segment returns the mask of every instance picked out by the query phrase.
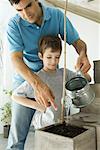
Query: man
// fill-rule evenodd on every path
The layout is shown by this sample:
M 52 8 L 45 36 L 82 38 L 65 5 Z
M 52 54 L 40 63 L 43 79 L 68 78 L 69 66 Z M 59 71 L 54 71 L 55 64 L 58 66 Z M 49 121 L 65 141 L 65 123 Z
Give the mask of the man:
M 42 5 L 38 0 L 9 0 L 12 6 L 17 10 L 18 14 L 9 21 L 7 33 L 9 48 L 11 52 L 11 59 L 15 69 L 17 73 L 14 78 L 14 88 L 18 87 L 24 80 L 27 80 L 33 88 L 35 93 L 35 98 L 38 103 L 47 107 L 51 105 L 52 105 L 55 110 L 57 109 L 56 105 L 54 102 L 55 97 L 54 96 L 51 90 L 35 73 L 36 72 L 40 70 L 43 66 L 41 61 L 38 56 L 38 51 L 39 51 L 38 47 L 40 38 L 45 35 L 55 35 L 60 34 L 60 35 L 63 41 L 64 37 L 64 15 L 60 10 L 52 8 L 47 8 Z M 24 145 L 33 115 L 35 111 L 34 109 L 28 108 L 13 102 L 12 113 L 12 117 L 11 128 L 9 137 L 8 142 L 8 150 L 10 149 L 17 150 L 22 150 L 24 149 Z M 67 24 L 66 22 L 67 28 L 67 43 L 73 45 L 79 55 L 76 66 L 76 68 L 81 68 L 83 72 L 87 72 L 89 70 L 90 66 L 88 58 L 86 52 L 86 44 L 80 39 L 78 34 L 77 32 L 72 25 L 68 18 L 67 19 Z

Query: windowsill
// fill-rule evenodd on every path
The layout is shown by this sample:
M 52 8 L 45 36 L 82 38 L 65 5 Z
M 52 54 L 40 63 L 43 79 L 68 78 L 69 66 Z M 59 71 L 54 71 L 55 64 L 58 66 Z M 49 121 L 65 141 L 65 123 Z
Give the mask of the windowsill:
M 82 2 L 78 3 L 78 2 L 76 3 L 72 2 L 68 2 L 68 9 L 67 7 L 68 11 L 69 11 L 73 13 L 89 19 L 96 22 L 100 23 L 100 1 L 98 0 L 93 0 L 95 1 L 86 2 Z M 59 7 L 63 9 L 65 8 L 65 0 L 44 0 L 48 2 L 50 2 L 48 3 L 55 5 L 53 6 Z

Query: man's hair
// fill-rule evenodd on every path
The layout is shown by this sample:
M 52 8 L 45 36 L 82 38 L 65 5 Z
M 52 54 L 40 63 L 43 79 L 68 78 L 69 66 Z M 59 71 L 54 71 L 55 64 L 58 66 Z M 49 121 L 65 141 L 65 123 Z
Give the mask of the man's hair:
M 10 5 L 17 4 L 21 1 L 19 0 L 10 0 L 8 1 L 12 4 Z
M 40 51 L 39 52 L 43 55 L 45 51 L 47 48 L 51 48 L 51 52 L 61 51 L 60 52 L 61 55 L 62 47 L 62 43 L 60 37 L 58 36 L 47 35 L 47 36 L 42 37 L 39 42 L 39 47 Z

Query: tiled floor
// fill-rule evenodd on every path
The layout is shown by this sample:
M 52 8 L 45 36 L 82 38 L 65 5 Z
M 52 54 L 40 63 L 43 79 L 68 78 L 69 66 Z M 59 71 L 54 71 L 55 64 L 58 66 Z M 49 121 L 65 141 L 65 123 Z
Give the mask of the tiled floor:
M 34 132 L 30 131 L 27 138 L 25 146 L 25 150 L 33 150 L 34 148 Z M 7 139 L 2 137 L 4 136 L 2 135 L 0 135 L 0 150 L 6 150 L 7 143 Z

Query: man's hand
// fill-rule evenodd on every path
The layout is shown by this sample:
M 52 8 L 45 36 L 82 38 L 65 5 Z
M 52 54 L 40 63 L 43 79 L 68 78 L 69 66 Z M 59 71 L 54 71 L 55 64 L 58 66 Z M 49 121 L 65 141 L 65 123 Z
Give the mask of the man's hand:
M 57 109 L 57 107 L 55 103 L 54 102 L 55 98 L 51 90 L 45 83 L 40 80 L 40 78 L 38 78 L 37 82 L 35 86 L 34 88 L 33 86 L 35 97 L 35 98 L 37 102 L 38 103 L 45 106 L 46 107 L 50 106 L 51 104 L 56 111 Z
M 76 70 L 82 69 L 80 70 L 84 73 L 87 73 L 91 66 L 90 64 L 87 56 L 84 56 L 80 55 L 77 60 L 75 67 Z
M 87 47 L 85 43 L 85 42 L 80 39 L 77 40 L 77 41 L 73 43 L 73 45 L 79 55 L 79 57 L 78 58 L 75 66 L 76 70 L 79 70 L 81 67 L 81 71 L 84 73 L 88 72 L 88 70 L 89 70 L 91 66 L 87 55 Z

